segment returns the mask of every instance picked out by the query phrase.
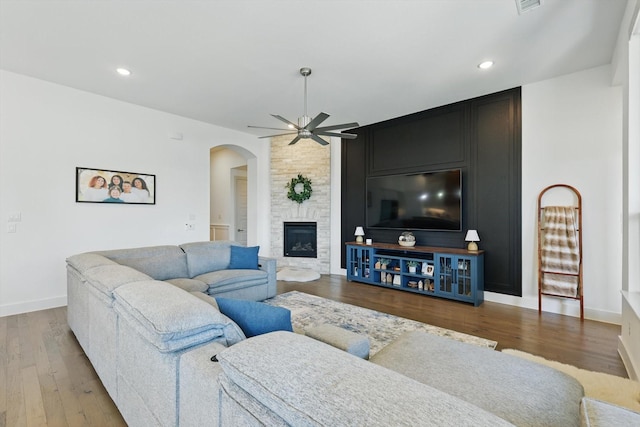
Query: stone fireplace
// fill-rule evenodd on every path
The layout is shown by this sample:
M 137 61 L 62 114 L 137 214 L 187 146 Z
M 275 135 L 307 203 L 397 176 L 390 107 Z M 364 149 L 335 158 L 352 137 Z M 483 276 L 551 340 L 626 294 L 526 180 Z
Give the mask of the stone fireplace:
M 317 222 L 284 222 L 284 244 L 283 248 L 285 257 L 298 257 L 317 258 Z
M 286 267 L 307 268 L 322 274 L 330 274 L 330 238 L 331 174 L 330 147 L 320 145 L 312 140 L 301 140 L 294 145 L 288 145 L 292 137 L 273 137 L 271 143 L 271 256 L 277 259 L 278 268 Z M 285 224 L 293 224 L 294 229 L 305 224 L 315 224 L 315 256 L 309 250 L 296 250 L 293 257 L 286 241 Z M 304 176 L 312 182 L 312 196 L 300 204 L 287 198 L 287 184 L 299 174 Z M 300 242 L 300 248 L 309 246 L 309 242 Z M 296 235 L 300 238 L 306 235 L 297 230 Z

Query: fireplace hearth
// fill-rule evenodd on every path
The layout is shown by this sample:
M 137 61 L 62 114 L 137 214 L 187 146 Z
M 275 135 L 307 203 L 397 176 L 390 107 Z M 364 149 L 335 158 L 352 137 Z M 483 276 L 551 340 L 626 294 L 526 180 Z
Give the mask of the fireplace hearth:
M 317 258 L 317 222 L 284 222 L 284 257 L 296 257 Z

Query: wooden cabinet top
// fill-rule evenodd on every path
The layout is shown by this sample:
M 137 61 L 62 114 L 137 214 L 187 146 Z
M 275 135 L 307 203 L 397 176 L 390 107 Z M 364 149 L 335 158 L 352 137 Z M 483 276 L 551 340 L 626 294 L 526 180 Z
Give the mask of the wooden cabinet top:
M 462 248 L 431 247 L 427 246 L 415 246 L 411 247 L 388 243 L 372 243 L 370 246 L 364 243 L 352 242 L 346 242 L 345 245 L 360 246 L 364 248 L 369 248 L 391 250 L 408 252 L 427 253 L 440 253 L 471 256 L 476 256 L 484 253 L 484 250 L 472 251 Z

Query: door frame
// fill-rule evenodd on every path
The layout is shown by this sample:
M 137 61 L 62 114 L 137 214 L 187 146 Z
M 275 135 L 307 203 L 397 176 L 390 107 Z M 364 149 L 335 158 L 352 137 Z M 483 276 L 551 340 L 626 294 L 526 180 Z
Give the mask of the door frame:
M 247 239 L 248 241 L 249 214 L 248 210 L 249 196 L 249 186 L 247 170 L 247 164 L 242 166 L 236 167 L 230 169 L 231 176 L 230 181 L 231 186 L 230 193 L 230 225 L 231 230 L 229 238 L 234 241 L 236 241 L 237 226 L 236 221 L 237 193 L 236 185 L 238 177 L 244 179 L 247 181 L 247 231 Z

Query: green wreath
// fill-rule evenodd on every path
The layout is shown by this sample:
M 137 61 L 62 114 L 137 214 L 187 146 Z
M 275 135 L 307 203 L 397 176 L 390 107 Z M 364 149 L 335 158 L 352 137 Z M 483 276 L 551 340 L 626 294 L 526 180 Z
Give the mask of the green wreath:
M 307 178 L 298 173 L 297 178 L 293 178 L 286 186 L 289 190 L 287 194 L 288 199 L 289 199 L 300 204 L 307 200 L 311 197 L 312 192 L 311 181 Z M 302 184 L 303 188 L 301 192 L 297 192 L 296 189 L 297 184 Z

